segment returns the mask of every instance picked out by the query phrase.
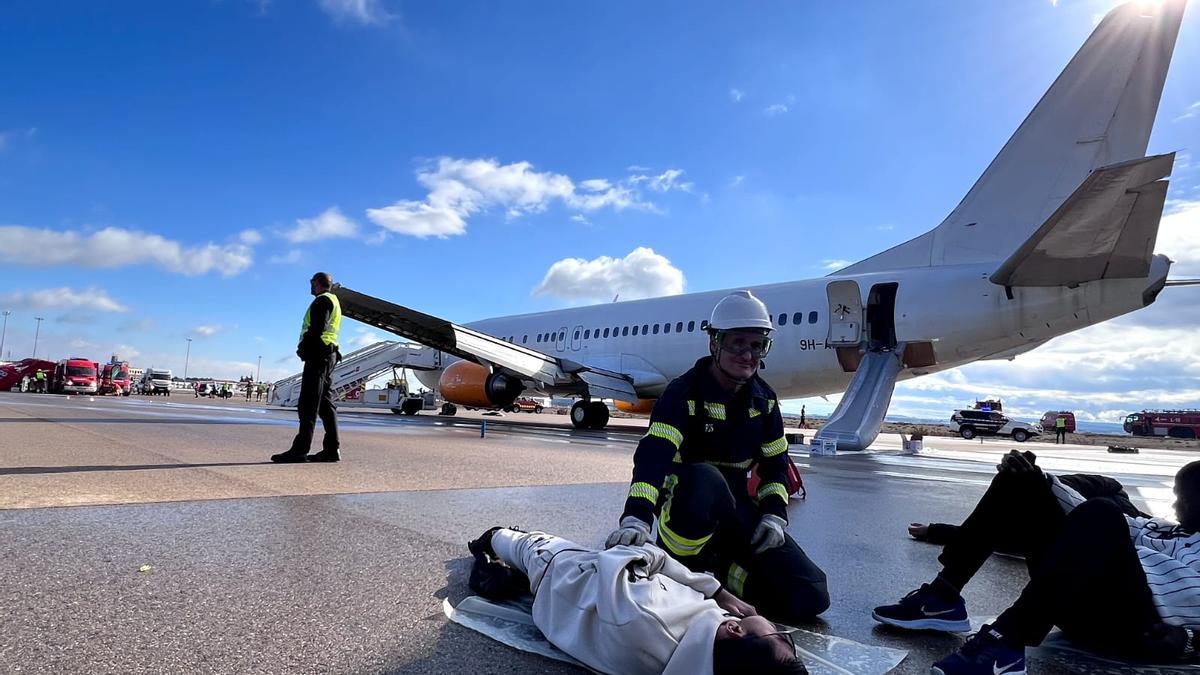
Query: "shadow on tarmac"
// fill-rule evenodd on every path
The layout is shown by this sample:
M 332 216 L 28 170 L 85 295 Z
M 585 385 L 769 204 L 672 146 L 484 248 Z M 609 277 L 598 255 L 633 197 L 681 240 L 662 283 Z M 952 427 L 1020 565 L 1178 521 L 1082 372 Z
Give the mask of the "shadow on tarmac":
M 107 471 L 122 471 L 168 469 L 217 467 L 265 465 L 274 464 L 268 460 L 252 462 L 189 463 L 134 465 L 113 465 L 22 467 L 0 467 L 0 475 L 52 474 L 61 473 Z

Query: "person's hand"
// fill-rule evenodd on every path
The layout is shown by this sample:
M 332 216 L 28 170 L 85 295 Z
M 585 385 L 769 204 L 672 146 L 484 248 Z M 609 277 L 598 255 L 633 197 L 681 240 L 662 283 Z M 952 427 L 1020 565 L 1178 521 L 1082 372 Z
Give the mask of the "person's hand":
M 650 525 L 635 516 L 626 516 L 619 522 L 619 528 L 609 535 L 605 542 L 606 549 L 619 545 L 640 546 L 646 543 L 650 537 Z
M 1035 465 L 1036 455 L 1027 451 L 1023 453 L 1011 449 L 1008 454 L 1004 455 L 997 466 L 998 472 L 1002 473 L 1023 474 L 1041 474 L 1041 469 Z
M 929 526 L 922 523 L 917 523 L 913 522 L 908 527 L 908 532 L 912 538 L 918 541 L 924 541 L 928 538 Z
M 1184 652 L 1187 640 L 1187 632 L 1184 628 L 1163 623 L 1156 623 L 1142 635 L 1142 645 L 1149 656 L 1171 659 L 1180 659 L 1185 656 Z
M 787 521 L 779 517 L 771 514 L 764 514 L 761 519 L 751 538 L 752 553 L 759 554 L 784 544 L 784 533 Z
M 756 609 L 748 603 L 740 599 L 722 587 L 713 598 L 717 603 L 720 608 L 733 615 L 741 618 L 757 615 Z

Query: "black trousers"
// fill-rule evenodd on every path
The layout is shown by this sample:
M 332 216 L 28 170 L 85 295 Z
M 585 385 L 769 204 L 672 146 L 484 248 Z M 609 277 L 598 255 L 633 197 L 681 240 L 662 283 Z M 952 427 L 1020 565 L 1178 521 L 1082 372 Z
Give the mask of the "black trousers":
M 753 605 L 761 615 L 779 622 L 791 624 L 810 620 L 827 609 L 830 603 L 826 575 L 805 553 L 790 535 L 785 534 L 785 542 L 780 546 L 755 555 L 749 541 L 762 515 L 748 495 L 744 471 L 732 471 L 727 475 L 709 464 L 685 464 L 677 467 L 669 492 L 659 511 L 659 546 L 693 570 L 713 573 L 728 590 Z M 682 556 L 664 541 L 663 531 L 664 524 L 676 535 L 693 542 L 705 541 L 698 551 Z
M 322 446 L 324 452 L 338 452 L 340 445 L 337 424 L 336 407 L 334 403 L 331 383 L 333 369 L 336 363 L 336 355 L 331 353 L 326 356 L 310 357 L 304 363 L 302 374 L 301 390 L 298 403 L 299 429 L 288 452 L 299 454 L 308 452 L 311 446 L 315 430 L 316 421 L 319 416 L 324 427 L 324 435 Z
M 1013 643 L 1039 645 L 1054 625 L 1058 625 L 1072 640 L 1098 652 L 1124 658 L 1147 658 L 1139 649 L 1139 636 L 1159 619 L 1144 572 L 1131 540 L 1125 514 L 1110 498 L 1093 498 L 1065 514 L 1041 473 L 1015 474 L 998 472 L 987 492 L 939 557 L 942 578 L 961 590 L 995 549 L 1024 553 L 1031 578 L 1014 605 L 999 616 L 993 627 Z
M 1056 444 L 1065 444 L 1066 432 L 1065 428 L 1056 428 Z

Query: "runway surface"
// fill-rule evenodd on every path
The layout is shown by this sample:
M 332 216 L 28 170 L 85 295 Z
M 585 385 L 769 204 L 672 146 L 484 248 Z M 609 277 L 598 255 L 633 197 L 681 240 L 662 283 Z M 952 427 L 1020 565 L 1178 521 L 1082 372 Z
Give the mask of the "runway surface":
M 597 546 L 615 525 L 629 481 L 632 452 L 646 422 L 618 420 L 607 431 L 573 431 L 565 416 L 547 414 L 442 418 L 344 410 L 341 420 L 344 462 L 330 465 L 271 465 L 267 456 L 286 448 L 295 430 L 294 412 L 241 403 L 185 398 L 99 398 L 0 393 L 0 647 L 0 662 L 8 672 L 576 673 L 582 671 L 509 649 L 444 620 L 440 599 L 466 595 L 467 542 L 492 524 L 521 525 Z M 789 531 L 829 576 L 833 607 L 810 629 L 911 651 L 896 673 L 921 673 L 959 643 L 953 636 L 899 633 L 881 628 L 870 619 L 870 607 L 895 600 L 936 573 L 938 548 L 910 541 L 904 529 L 910 521 L 958 521 L 970 511 L 1008 447 L 1033 450 L 1050 472 L 1101 472 L 1119 478 L 1147 511 L 1170 516 L 1171 480 L 1178 467 L 1199 456 L 1167 449 L 1115 456 L 1095 447 L 929 438 L 921 455 L 904 456 L 897 437 L 883 436 L 871 452 L 828 457 L 795 456 L 809 491 L 808 501 L 792 501 Z M 964 593 L 973 616 L 996 615 L 1012 600 L 1026 578 L 1021 562 L 995 558 Z

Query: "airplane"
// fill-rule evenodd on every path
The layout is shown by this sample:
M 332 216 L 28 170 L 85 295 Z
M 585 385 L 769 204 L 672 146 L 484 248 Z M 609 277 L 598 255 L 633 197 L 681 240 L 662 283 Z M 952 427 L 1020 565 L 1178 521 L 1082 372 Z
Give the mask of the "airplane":
M 821 278 L 747 287 L 769 307 L 775 321 L 774 344 L 760 374 L 782 399 L 847 392 L 817 438 L 834 442 L 838 450 L 866 448 L 877 437 L 896 382 L 986 359 L 1011 359 L 1056 337 L 1149 306 L 1167 285 L 1171 259 L 1153 252 L 1175 154 L 1145 155 L 1186 2 L 1171 0 L 1157 4 L 1131 2 L 1108 13 L 962 200 L 939 225 L 921 235 Z M 600 399 L 614 399 L 619 409 L 647 413 L 669 382 L 707 354 L 706 320 L 717 301 L 735 288 L 494 318 L 460 325 L 335 284 L 344 315 L 424 346 L 408 353 L 405 363 L 425 386 L 437 389 L 450 404 L 507 409 L 522 393 L 578 397 L 569 417 L 576 428 L 604 428 L 610 413 Z

